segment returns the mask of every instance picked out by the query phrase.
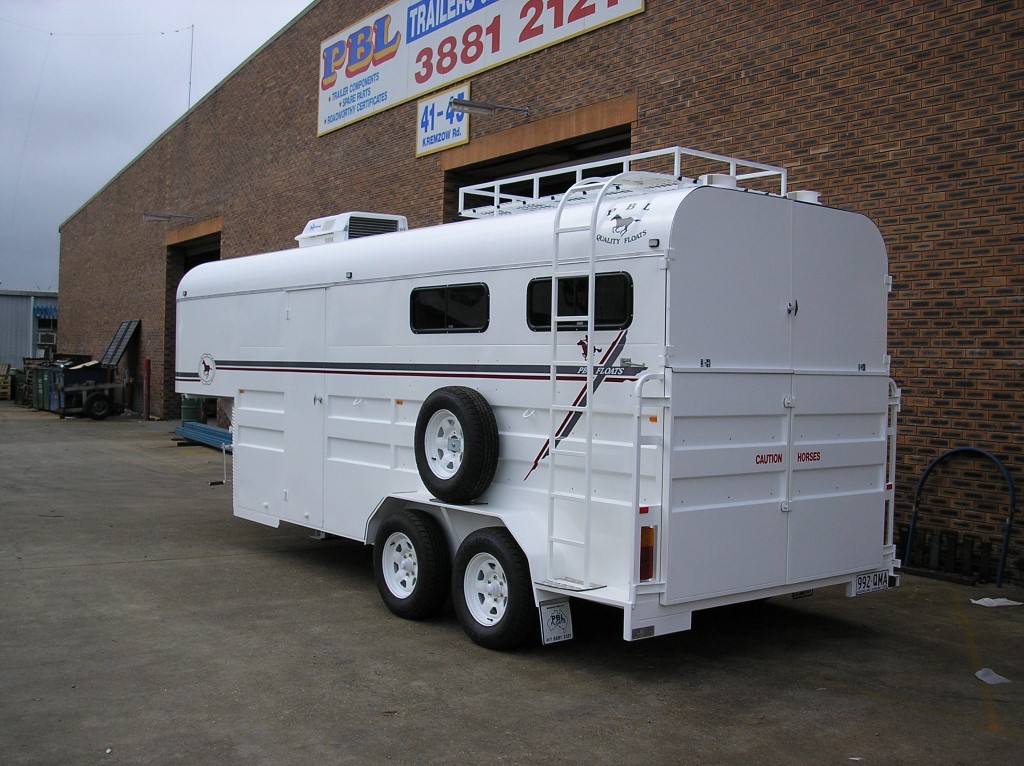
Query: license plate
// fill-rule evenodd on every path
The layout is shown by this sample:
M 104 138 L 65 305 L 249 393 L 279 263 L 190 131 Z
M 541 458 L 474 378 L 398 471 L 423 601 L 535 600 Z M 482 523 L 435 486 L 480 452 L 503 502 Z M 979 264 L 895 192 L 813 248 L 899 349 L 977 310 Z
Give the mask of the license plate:
M 889 574 L 887 570 L 880 570 L 874 572 L 858 575 L 856 579 L 855 588 L 855 595 L 859 595 L 888 589 L 889 585 Z

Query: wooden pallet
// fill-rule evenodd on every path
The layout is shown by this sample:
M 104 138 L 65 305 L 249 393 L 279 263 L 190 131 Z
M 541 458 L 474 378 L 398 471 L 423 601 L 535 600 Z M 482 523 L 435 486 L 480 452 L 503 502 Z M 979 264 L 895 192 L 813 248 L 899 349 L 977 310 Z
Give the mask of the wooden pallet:
M 11 399 L 11 377 L 8 375 L 0 376 L 0 400 L 7 400 Z

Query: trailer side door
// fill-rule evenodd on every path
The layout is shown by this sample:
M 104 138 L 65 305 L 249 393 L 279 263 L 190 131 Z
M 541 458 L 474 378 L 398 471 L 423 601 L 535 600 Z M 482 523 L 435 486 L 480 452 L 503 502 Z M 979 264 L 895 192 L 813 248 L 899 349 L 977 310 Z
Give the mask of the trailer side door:
M 258 311 L 273 311 L 281 328 L 282 345 L 260 355 L 255 348 L 242 347 L 241 351 L 251 357 L 241 361 L 245 376 L 239 387 L 235 405 L 235 465 L 236 515 L 267 523 L 283 520 L 318 529 L 323 523 L 323 477 L 324 317 L 325 291 L 321 289 L 287 291 L 272 307 L 243 298 L 240 302 L 240 322 L 267 323 L 268 319 Z

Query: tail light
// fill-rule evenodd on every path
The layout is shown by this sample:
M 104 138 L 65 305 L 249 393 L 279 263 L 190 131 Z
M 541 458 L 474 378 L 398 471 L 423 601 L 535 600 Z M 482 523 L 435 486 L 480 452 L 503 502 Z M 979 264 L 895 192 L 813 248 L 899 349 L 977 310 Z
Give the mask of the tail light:
M 640 528 L 640 575 L 639 579 L 642 581 L 653 580 L 655 571 L 655 546 L 656 534 L 655 527 L 649 526 L 644 526 Z

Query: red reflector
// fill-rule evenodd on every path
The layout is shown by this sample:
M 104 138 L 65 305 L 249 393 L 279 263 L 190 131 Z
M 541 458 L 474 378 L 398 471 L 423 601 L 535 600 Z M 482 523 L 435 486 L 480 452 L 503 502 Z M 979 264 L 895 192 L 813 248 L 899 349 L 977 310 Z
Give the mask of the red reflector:
M 894 486 L 892 482 L 886 484 L 886 489 L 887 491 L 891 491 L 892 490 Z
M 639 507 L 639 513 L 641 514 L 645 514 L 649 513 L 649 507 L 647 506 L 643 506 Z

